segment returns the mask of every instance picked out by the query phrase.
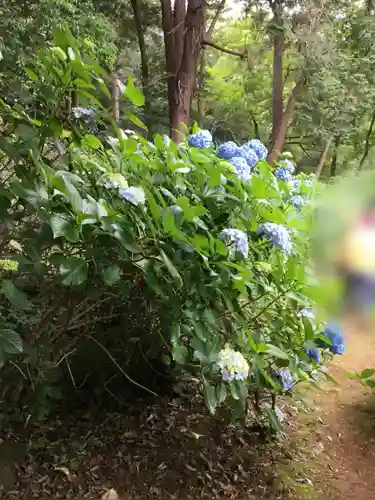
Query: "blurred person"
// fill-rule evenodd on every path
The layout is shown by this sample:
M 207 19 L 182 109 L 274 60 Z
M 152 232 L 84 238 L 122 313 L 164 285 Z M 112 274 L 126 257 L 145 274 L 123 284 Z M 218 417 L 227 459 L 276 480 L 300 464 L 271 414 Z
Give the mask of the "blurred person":
M 368 327 L 375 305 L 375 204 L 372 202 L 368 209 L 363 212 L 349 225 L 348 229 L 344 234 L 342 242 L 338 245 L 336 263 L 338 273 L 343 282 L 344 289 L 343 300 L 343 313 L 356 316 L 359 315 L 360 327 Z

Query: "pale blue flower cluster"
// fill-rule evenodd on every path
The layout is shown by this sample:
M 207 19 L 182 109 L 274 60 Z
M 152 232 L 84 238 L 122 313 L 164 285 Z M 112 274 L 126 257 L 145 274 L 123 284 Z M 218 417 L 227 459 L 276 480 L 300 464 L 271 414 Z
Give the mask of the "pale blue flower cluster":
M 241 156 L 237 154 L 239 149 L 239 148 L 233 141 L 229 141 L 219 145 L 217 149 L 217 156 L 222 159 L 229 160 L 236 156 Z
M 339 324 L 332 322 L 327 324 L 323 333 L 329 340 L 330 344 L 320 339 L 316 342 L 318 346 L 323 348 L 327 348 L 334 354 L 343 355 L 346 349 L 343 332 Z
M 276 373 L 281 383 L 282 387 L 284 391 L 288 391 L 292 389 L 294 385 L 295 382 L 291 373 L 288 369 L 278 369 L 277 368 Z
M 272 247 L 279 247 L 285 254 L 289 254 L 292 249 L 292 244 L 290 234 L 284 226 L 274 223 L 268 222 L 260 226 L 258 230 L 258 234 L 262 235 L 268 240 Z
M 246 233 L 240 230 L 233 228 L 228 228 L 221 231 L 220 238 L 225 241 L 228 247 L 230 257 L 234 257 L 237 252 L 241 253 L 245 260 L 248 256 L 248 239 Z
M 240 146 L 238 146 L 234 141 L 228 141 L 219 145 L 216 152 L 217 157 L 230 162 L 236 169 L 239 179 L 247 183 L 250 181 L 251 175 L 251 169 L 261 160 L 265 159 L 267 155 L 267 148 L 257 139 L 253 139 Z M 211 133 L 203 130 L 191 135 L 188 139 L 188 143 L 191 147 L 202 148 L 211 147 L 213 143 Z
M 188 141 L 189 146 L 192 147 L 203 149 L 204 148 L 209 148 L 213 146 L 213 141 L 211 133 L 207 130 L 200 130 L 200 131 L 196 133 L 189 136 Z
M 290 201 L 292 205 L 296 208 L 298 212 L 301 212 L 304 201 L 304 196 L 302 195 L 293 195 L 290 197 Z
M 72 113 L 75 119 L 78 120 L 82 120 L 86 127 L 89 131 L 93 132 L 97 131 L 97 126 L 95 122 L 96 114 L 95 110 L 91 108 L 81 107 L 82 106 L 72 107 Z
M 314 312 L 312 308 L 305 308 L 303 309 L 297 313 L 297 317 L 305 317 L 312 320 L 315 320 L 315 316 Z
M 266 158 L 268 153 L 267 149 L 262 142 L 257 139 L 253 139 L 243 145 L 244 148 L 252 150 L 255 152 L 259 160 L 262 160 Z
M 286 169 L 292 176 L 295 172 L 295 166 L 291 161 L 287 159 L 284 159 L 279 162 L 279 166 Z
M 237 151 L 237 156 L 242 157 L 245 159 L 249 167 L 253 167 L 258 163 L 259 159 L 259 158 L 255 151 L 248 147 L 244 145 L 240 147 L 239 147 Z
M 249 366 L 247 362 L 241 353 L 232 349 L 226 344 L 225 348 L 220 351 L 218 355 L 217 365 L 220 369 L 223 381 L 230 382 L 234 380 L 243 381 L 248 378 L 249 374 Z
M 290 182 L 292 179 L 292 175 L 288 169 L 280 166 L 280 167 L 276 169 L 275 174 L 276 177 L 280 180 L 284 182 Z
M 310 347 L 308 348 L 306 348 L 305 351 L 307 355 L 310 359 L 314 360 L 318 363 L 322 362 L 321 361 L 321 354 L 319 349 L 318 348 Z
M 251 170 L 245 158 L 238 156 L 236 156 L 230 160 L 230 162 L 236 169 L 238 178 L 246 183 L 249 183 L 251 179 Z

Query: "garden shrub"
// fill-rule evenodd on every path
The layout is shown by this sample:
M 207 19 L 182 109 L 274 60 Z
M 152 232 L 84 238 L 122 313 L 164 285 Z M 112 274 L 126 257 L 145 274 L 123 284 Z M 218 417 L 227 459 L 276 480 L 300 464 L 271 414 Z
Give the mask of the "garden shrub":
M 2 359 L 14 363 L 31 362 L 44 338 L 22 330 L 26 338 L 23 355 L 13 356 L 22 349 L 21 337 L 8 325 L 15 308 L 22 308 L 30 316 L 41 314 L 29 306 L 24 286 L 33 278 L 43 287 L 50 283 L 59 290 L 60 307 L 67 324 L 78 299 L 80 305 L 90 298 L 95 308 L 105 300 L 128 304 L 135 289 L 141 294 L 150 320 L 138 328 L 144 332 L 145 352 L 150 358 L 158 357 L 193 375 L 203 393 L 210 413 L 226 402 L 237 416 L 242 415 L 252 397 L 258 407 L 261 394 L 287 394 L 300 380 L 314 380 L 322 362 L 317 343 L 326 339 L 322 334 L 322 322 L 309 312 L 320 292 L 313 276 L 309 253 L 314 194 L 320 186 L 304 174 L 293 176 L 295 166 L 285 158 L 275 168 L 266 162 L 267 150 L 258 140 L 252 140 L 241 146 L 228 142 L 216 148 L 208 131 L 194 130 L 187 142 L 177 145 L 167 137 L 158 135 L 150 142 L 140 135 L 122 131 L 106 120 L 108 113 L 102 104 L 110 94 L 103 81 L 103 70 L 80 55 L 69 30 L 57 34 L 54 46 L 47 46 L 28 70 L 28 99 L 11 107 L 2 101 L 3 119 L 7 132 L 1 143 L 2 161 L 10 174 L 2 178 L 0 202 L 2 224 L 8 229 L 3 239 L 2 258 L 17 261 L 16 265 L 3 265 L 2 291 L 5 298 L 0 339 Z M 54 367 L 81 338 L 63 325 L 56 328 L 56 307 L 38 322 L 53 332 L 53 340 L 59 351 L 49 361 Z M 134 106 L 143 106 L 143 96 L 129 77 L 123 96 Z M 80 105 L 71 116 L 65 112 L 64 103 L 73 89 L 78 95 Z M 132 317 L 129 311 L 121 320 L 125 341 L 132 342 L 127 330 Z M 141 129 L 145 126 L 130 112 L 127 119 Z M 17 239 L 17 251 L 8 243 Z M 94 132 L 99 122 L 103 132 Z

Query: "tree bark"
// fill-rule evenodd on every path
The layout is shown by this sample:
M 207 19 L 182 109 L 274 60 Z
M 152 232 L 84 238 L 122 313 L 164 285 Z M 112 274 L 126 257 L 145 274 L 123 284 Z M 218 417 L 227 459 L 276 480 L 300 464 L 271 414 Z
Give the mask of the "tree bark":
M 329 150 L 332 143 L 332 138 L 330 138 L 327 142 L 325 148 L 320 157 L 319 160 L 316 171 L 315 176 L 316 174 L 316 179 L 318 180 L 324 167 Z
M 277 161 L 278 157 L 282 151 L 284 145 L 286 133 L 289 125 L 292 122 L 295 106 L 298 98 L 304 89 L 306 81 L 303 75 L 293 89 L 289 97 L 287 104 L 283 113 L 280 125 L 274 142 L 270 153 L 268 159 L 269 163 L 272 165 Z
M 273 65 L 272 88 L 272 121 L 271 148 L 273 147 L 279 132 L 282 120 L 283 112 L 283 89 L 284 85 L 283 76 L 283 62 L 284 40 L 284 35 L 282 29 L 282 0 L 276 0 L 272 3 L 273 17 L 273 22 L 274 26 L 273 31 Z
M 368 156 L 370 149 L 370 141 L 374 126 L 375 122 L 375 108 L 373 111 L 372 117 L 368 131 L 366 137 L 365 146 L 362 158 L 361 159 L 357 170 L 361 170 L 365 161 Z
M 340 140 L 341 140 L 340 136 L 336 136 L 335 139 L 333 154 L 331 159 L 330 172 L 330 177 L 332 177 L 336 176 L 337 169 L 338 149 L 340 144 Z
M 134 21 L 136 29 L 140 53 L 141 65 L 141 78 L 142 88 L 145 100 L 144 108 L 145 122 L 148 127 L 149 135 L 151 132 L 150 128 L 151 126 L 151 114 L 150 110 L 151 104 L 150 92 L 149 83 L 149 66 L 146 46 L 143 25 L 142 27 L 141 14 L 139 0 L 131 0 L 131 2 L 133 13 Z
M 176 143 L 181 142 L 189 122 L 192 100 L 196 85 L 197 68 L 199 55 L 202 43 L 202 38 L 204 11 L 204 0 L 187 0 L 187 10 L 185 10 L 185 0 L 175 0 L 173 12 L 170 0 L 161 0 L 166 61 L 168 84 L 168 97 L 171 133 L 172 138 Z

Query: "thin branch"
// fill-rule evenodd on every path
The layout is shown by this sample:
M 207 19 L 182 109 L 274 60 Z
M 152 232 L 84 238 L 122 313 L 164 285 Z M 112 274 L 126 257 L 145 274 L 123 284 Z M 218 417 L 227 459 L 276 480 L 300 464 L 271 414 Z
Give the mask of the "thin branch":
M 327 156 L 333 140 L 333 138 L 329 138 L 329 139 L 326 144 L 325 148 L 320 157 L 316 171 L 315 176 L 316 176 L 316 180 L 318 180 L 324 167 Z
M 205 39 L 203 41 L 203 45 L 211 46 L 212 47 L 222 52 L 239 57 L 243 59 L 246 58 L 247 54 L 246 52 L 238 52 L 221 46 L 209 40 Z
M 218 20 L 224 8 L 225 8 L 226 0 L 222 0 L 217 9 L 209 27 L 207 31 L 206 30 L 205 38 L 209 40 L 211 39 L 213 31 Z
M 117 362 L 106 348 L 98 341 L 93 337 L 89 335 L 85 336 L 90 339 L 100 347 L 108 356 L 121 373 L 122 373 L 127 380 L 136 386 L 157 397 L 159 395 L 158 394 L 137 382 L 128 375 Z
M 370 140 L 375 122 L 375 109 L 373 110 L 372 119 L 366 137 L 365 147 L 364 152 L 359 164 L 358 169 L 360 171 L 369 153 L 370 147 Z

